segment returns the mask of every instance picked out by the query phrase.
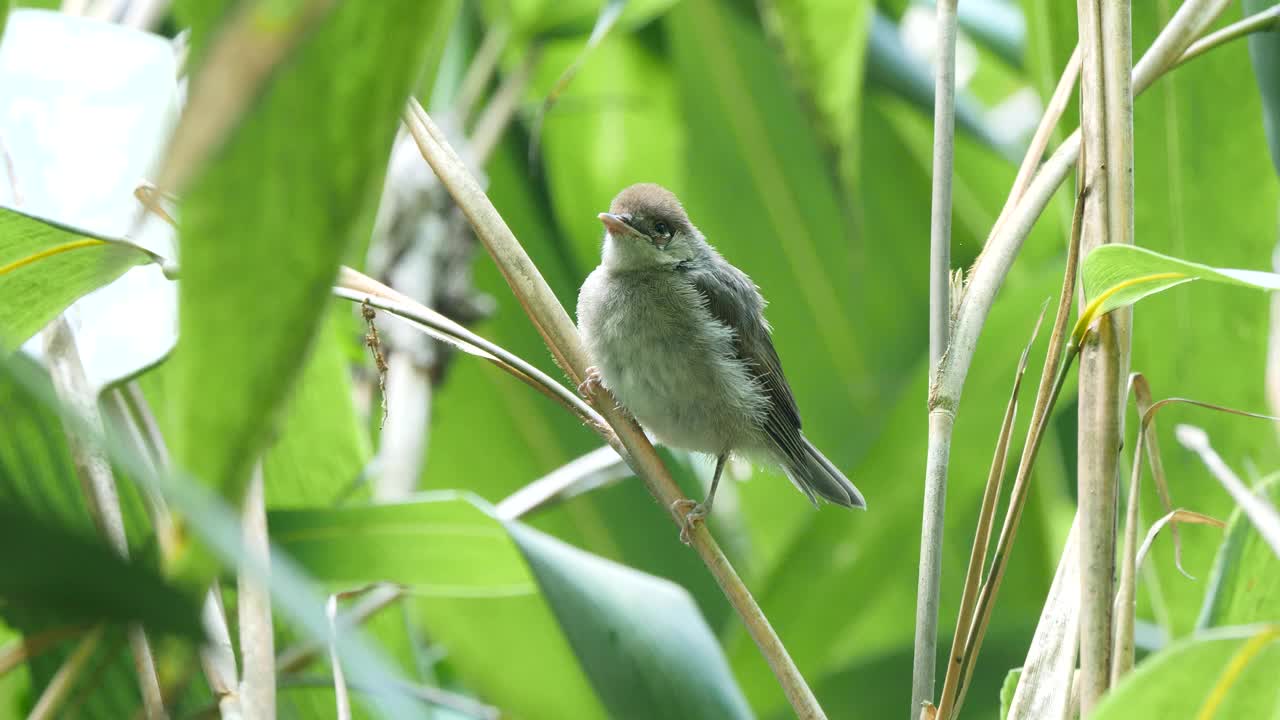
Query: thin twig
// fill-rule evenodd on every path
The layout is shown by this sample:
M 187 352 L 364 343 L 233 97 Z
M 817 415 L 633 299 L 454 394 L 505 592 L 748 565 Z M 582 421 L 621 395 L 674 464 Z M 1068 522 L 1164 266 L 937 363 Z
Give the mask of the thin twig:
M 81 637 L 88 629 L 82 625 L 56 626 L 42 631 L 18 636 L 0 649 L 0 677 L 33 658 L 41 655 L 66 639 Z
M 135 380 L 124 386 L 113 388 L 107 393 L 103 405 L 110 421 L 109 425 L 112 430 L 123 434 L 122 443 L 134 450 L 147 472 L 135 479 L 135 483 L 140 489 L 149 514 L 162 561 L 162 566 L 167 566 L 176 557 L 178 544 L 176 523 L 165 500 L 159 492 L 154 479 L 167 465 L 159 465 L 165 456 L 154 446 L 153 439 L 145 428 L 145 421 L 138 417 L 143 414 L 149 415 L 149 410 Z
M 936 61 L 930 255 L 929 371 L 932 378 L 947 350 L 950 332 L 952 182 L 954 158 L 955 62 L 957 0 L 940 0 L 936 4 Z M 945 457 L 929 452 L 925 477 L 915 629 L 911 716 L 917 718 L 926 704 L 932 702 L 935 686 L 938 609 L 940 588 L 947 473 Z M 950 435 L 954 414 L 948 410 L 928 408 L 929 434 Z
M 99 532 L 118 555 L 127 559 L 129 554 L 128 542 L 115 479 L 105 449 L 94 440 L 102 436 L 104 426 L 94 389 L 89 385 L 69 323 L 65 315 L 60 315 L 45 331 L 45 356 L 54 388 L 62 407 L 70 416 L 64 415 L 64 428 L 71 454 L 90 514 Z M 149 720 L 159 720 L 167 717 L 156 671 L 151 645 L 141 625 L 135 623 L 129 626 L 127 633 L 144 707 Z M 78 433 L 79 423 L 87 423 L 92 432 Z
M 1226 523 L 1219 519 L 1208 515 L 1180 508 L 1169 512 L 1156 521 L 1149 529 L 1142 543 L 1138 548 L 1135 559 L 1136 570 L 1141 571 L 1142 564 L 1159 533 L 1166 525 L 1172 529 L 1182 523 L 1206 525 L 1219 528 L 1224 528 Z
M 400 689 L 413 697 L 424 702 L 454 711 L 478 720 L 498 720 L 502 715 L 501 711 L 496 707 L 479 702 L 467 696 L 430 686 L 407 683 L 399 683 Z M 302 676 L 282 679 L 280 683 L 280 689 L 299 688 L 332 688 L 332 679 L 325 677 L 312 677 Z M 366 688 L 359 683 L 349 682 L 349 688 L 357 692 L 365 692 Z
M 1272 293 L 1270 311 L 1268 346 L 1264 381 L 1269 411 L 1274 415 L 1280 416 L 1280 293 Z M 1273 269 L 1280 273 L 1280 243 L 1273 252 Z M 1280 421 L 1273 426 L 1280 435 Z M 1280 10 L 1280 4 L 1275 7 Z
M 992 228 L 991 235 L 995 235 L 1025 194 L 1045 153 L 1054 131 L 1071 99 L 1080 73 L 1081 56 L 1078 44 L 1070 58 L 1048 103 L 1025 155 L 1005 203 Z
M 336 706 L 336 717 L 340 720 L 351 720 L 351 707 L 346 680 L 342 670 L 340 658 L 338 651 L 337 594 L 331 594 L 326 603 L 326 613 L 329 623 L 330 638 L 329 649 L 329 656 L 332 672 Z
M 1124 528 L 1124 539 L 1121 554 L 1121 565 L 1115 598 L 1113 614 L 1115 618 L 1110 682 L 1113 686 L 1132 668 L 1134 659 L 1134 642 L 1136 583 L 1137 528 L 1139 517 L 1140 483 L 1142 472 L 1142 461 L 1148 433 L 1141 422 L 1136 441 L 1128 494 L 1128 504 Z M 1150 407 L 1150 395 L 1144 376 L 1136 373 L 1131 379 L 1140 419 L 1145 418 Z M 1141 384 L 1143 391 L 1137 390 Z
M 1210 34 L 1192 44 L 1177 61 L 1178 66 L 1217 46 L 1257 32 L 1272 32 L 1280 30 L 1280 4 L 1249 16 Z
M 959 715 L 986 629 L 1018 528 L 1029 488 L 1030 475 L 1053 408 L 1075 354 L 1075 346 L 1067 342 L 1067 329 L 1079 262 L 1080 235 L 1084 207 L 1089 195 L 1088 187 L 1082 187 L 1077 196 L 1065 270 L 1053 327 L 1021 457 L 990 570 L 982 585 L 963 647 L 963 656 L 956 671 L 960 679 L 954 715 Z
M 381 399 L 381 418 L 379 428 L 385 427 L 387 416 L 387 375 L 388 365 L 383 351 L 381 339 L 375 322 L 376 314 L 366 298 L 361 307 L 362 317 L 366 322 L 368 330 L 363 340 L 374 358 L 375 369 L 378 375 L 379 392 Z
M 1132 384 L 1135 397 L 1138 402 L 1140 425 L 1139 431 L 1145 436 L 1144 446 L 1148 462 L 1162 507 L 1166 513 L 1173 510 L 1171 495 L 1163 464 L 1158 435 L 1155 425 L 1155 415 L 1168 401 L 1153 402 L 1148 381 L 1140 374 L 1135 374 Z M 1175 524 L 1171 530 L 1175 554 L 1175 567 L 1189 579 L 1194 579 L 1185 569 L 1182 562 L 1182 547 L 1180 535 Z M 1140 457 L 1135 451 L 1135 461 L 1140 461 Z
M 1027 344 L 1021 355 L 991 465 L 981 504 L 976 533 L 973 541 L 955 630 L 936 717 L 940 720 L 948 720 L 954 716 L 955 702 L 958 696 L 960 672 L 966 651 L 964 645 L 973 622 L 973 613 L 981 581 L 1003 477 L 1006 470 L 1009 446 L 1016 417 L 1020 390 L 1032 349 L 1043 321 L 1047 305 L 1046 301 Z
M 630 476 L 631 472 L 622 458 L 612 447 L 603 446 L 581 456 L 557 468 L 546 475 L 522 487 L 498 503 L 494 509 L 498 517 L 505 520 L 518 519 L 547 506 L 557 500 L 563 500 L 615 480 Z
M 241 703 L 247 716 L 255 719 L 270 720 L 275 717 L 275 663 L 272 612 L 268 576 L 270 564 L 262 465 L 260 461 L 255 466 L 243 500 L 242 529 L 244 548 L 249 559 L 262 573 L 251 572 L 242 565 L 238 574 L 239 638 L 243 668 L 240 686 Z
M 534 42 L 528 49 L 520 65 L 504 79 L 477 119 L 469 139 L 470 151 L 477 167 L 483 167 L 494 150 L 518 109 L 533 72 L 541 55 L 541 43 Z
M 1198 454 L 1211 473 L 1232 497 L 1276 556 L 1280 559 L 1280 513 L 1265 500 L 1254 494 L 1226 464 L 1210 444 L 1207 433 L 1201 428 L 1183 424 L 1175 427 L 1175 436 L 1183 446 Z
M 345 627 L 352 627 L 362 624 L 375 614 L 397 602 L 405 596 L 404 588 L 394 585 L 379 585 L 367 592 L 348 610 L 341 615 L 340 623 Z M 285 675 L 298 672 L 319 655 L 323 646 L 313 641 L 305 641 L 280 652 L 276 660 L 276 669 L 278 674 Z
M 202 609 L 202 623 L 208 639 L 199 652 L 201 665 L 223 720 L 238 720 L 243 717 L 237 680 L 237 665 L 221 596 L 220 585 L 215 581 L 206 596 Z
M 453 104 L 453 111 L 456 115 L 460 125 L 465 125 L 469 119 L 472 111 L 484 92 L 498 66 L 499 61 L 511 35 L 510 27 L 504 24 L 488 26 L 480 45 L 476 50 L 459 85 Z
M 602 417 L 575 394 L 526 361 L 503 348 L 479 336 L 457 323 L 361 273 L 344 267 L 341 271 L 334 294 L 339 297 L 379 308 L 418 325 L 425 331 L 470 353 L 489 360 L 519 379 L 567 408 L 612 445 L 620 446 Z
M 588 361 L 573 323 L 546 282 L 501 217 L 418 102 L 411 100 L 404 119 L 424 156 L 471 223 L 556 360 L 575 386 L 583 381 Z M 699 523 L 690 534 L 692 545 L 738 613 L 776 676 L 797 715 L 804 720 L 826 716 L 765 616 L 704 525 Z M 687 500 L 636 422 L 610 402 L 603 402 L 597 408 L 628 452 L 632 467 L 661 506 L 677 525 L 684 525 L 677 501 Z
M 80 641 L 72 652 L 55 673 L 43 690 L 28 716 L 28 720 L 43 720 L 54 717 L 70 691 L 85 669 L 105 634 L 105 626 L 100 624 L 89 631 Z

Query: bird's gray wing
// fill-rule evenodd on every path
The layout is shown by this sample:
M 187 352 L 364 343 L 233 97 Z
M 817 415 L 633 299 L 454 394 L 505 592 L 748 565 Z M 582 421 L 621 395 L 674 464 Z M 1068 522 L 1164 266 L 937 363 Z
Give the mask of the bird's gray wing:
M 802 452 L 801 420 L 794 396 L 784 374 L 762 313 L 764 303 L 752 281 L 744 273 L 717 256 L 709 265 L 709 269 L 686 270 L 688 277 L 705 300 L 705 307 L 715 319 L 725 324 L 735 332 L 735 348 L 739 357 L 746 362 L 768 398 L 763 428 L 779 449 L 790 455 Z

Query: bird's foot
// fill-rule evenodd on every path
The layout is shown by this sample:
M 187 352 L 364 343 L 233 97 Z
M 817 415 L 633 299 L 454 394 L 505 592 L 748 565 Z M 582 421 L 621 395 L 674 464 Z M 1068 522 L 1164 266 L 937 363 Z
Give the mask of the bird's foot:
M 603 388 L 603 379 L 598 368 L 593 366 L 587 368 L 583 381 L 578 385 L 577 390 L 580 396 L 589 401 L 597 391 Z
M 691 533 L 697 525 L 703 522 L 711 509 L 704 503 L 699 503 L 690 499 L 684 498 L 673 502 L 671 506 L 672 511 L 676 513 L 681 527 L 679 536 L 682 543 L 687 545 L 691 544 Z

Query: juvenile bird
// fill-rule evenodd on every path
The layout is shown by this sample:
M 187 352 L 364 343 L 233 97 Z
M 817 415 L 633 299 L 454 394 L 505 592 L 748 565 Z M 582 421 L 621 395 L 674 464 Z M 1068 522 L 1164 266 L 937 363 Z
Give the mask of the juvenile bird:
M 765 302 L 748 276 L 725 260 L 693 225 L 675 194 L 656 184 L 636 184 L 621 191 L 599 217 L 605 228 L 601 263 L 581 286 L 577 307 L 578 325 L 592 363 L 583 392 L 600 384 L 663 444 L 713 455 L 717 459 L 709 493 L 703 503 L 688 502 L 682 536 L 709 513 L 724 466 L 731 453 L 780 465 L 795 486 L 816 505 L 817 496 L 844 507 L 865 508 L 865 500 L 851 482 L 803 436 L 798 409 L 770 337 L 770 328 L 762 313 Z

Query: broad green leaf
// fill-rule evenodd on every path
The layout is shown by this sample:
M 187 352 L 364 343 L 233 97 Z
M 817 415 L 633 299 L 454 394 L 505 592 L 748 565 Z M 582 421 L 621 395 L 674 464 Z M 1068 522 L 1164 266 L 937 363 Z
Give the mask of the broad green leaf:
M 7 505 L 0 513 L 0 562 L 6 570 L 0 576 L 0 596 L 10 613 L 18 608 L 28 612 L 49 613 L 66 623 L 112 622 L 140 622 L 155 633 L 176 633 L 199 639 L 201 634 L 198 605 L 193 598 L 167 584 L 155 570 L 117 556 L 101 539 L 39 520 L 21 505 Z
M 613 718 L 749 718 L 753 716 L 734 680 L 719 645 L 687 592 L 678 586 L 597 557 L 514 522 L 506 527 L 523 553 L 584 668 Z
M 1113 310 L 1130 305 L 1145 297 L 1193 280 L 1206 280 L 1216 283 L 1271 290 L 1280 290 L 1280 274 L 1248 270 L 1219 269 L 1161 254 L 1141 247 L 1111 244 L 1095 248 L 1084 259 L 1081 274 L 1088 306 L 1082 314 L 1077 328 L 1085 328 L 1095 319 Z
M 250 109 L 185 192 L 181 222 L 182 263 L 180 343 L 174 355 L 176 426 L 172 439 L 176 463 L 229 497 L 238 498 L 249 470 L 267 444 L 318 327 L 340 259 L 356 238 L 368 232 L 398 117 L 421 63 L 425 38 L 441 4 L 402 2 L 339 4 L 298 41 L 287 61 L 276 67 Z
M 1204 628 L 1280 620 L 1280 560 L 1247 517 L 1238 508 L 1233 514 L 1214 563 L 1198 625 Z M 1273 477 L 1255 490 L 1259 495 L 1270 499 L 1273 505 L 1280 505 L 1280 478 Z
M 860 112 L 867 41 L 876 4 L 868 0 L 811 0 L 806 2 L 769 2 L 761 4 L 763 20 L 780 45 L 789 67 L 791 81 L 800 87 L 816 115 L 816 123 L 827 145 L 837 150 L 842 157 L 839 163 L 844 181 L 851 186 L 855 185 Z
M 335 589 L 350 589 L 375 581 L 390 580 L 408 585 L 422 621 L 431 638 L 448 650 L 450 663 L 469 686 L 475 688 L 482 698 L 524 718 L 602 718 L 606 715 L 519 552 L 500 524 L 474 505 L 449 492 L 430 500 L 359 508 L 273 511 L 268 518 L 274 541 L 298 560 L 309 572 Z M 499 653 L 503 662 L 493 662 Z
M 1199 633 L 1176 643 L 1143 661 L 1117 686 L 1110 691 L 1090 716 L 1099 720 L 1116 720 L 1132 718 L 1272 718 L 1280 704 L 1280 692 L 1275 681 L 1280 675 L 1280 625 L 1238 627 Z
M 0 431 L 0 507 L 24 509 L 32 521 L 77 532 L 91 538 L 95 532 L 66 443 L 65 432 L 59 418 L 46 404 L 53 393 L 46 374 L 23 354 L 0 360 L 0 415 L 4 431 Z M 102 670 L 96 683 L 83 691 L 78 707 L 80 717 L 106 720 L 132 716 L 141 706 L 137 680 L 121 628 L 118 634 L 109 634 L 92 662 Z M 117 473 L 118 489 L 132 556 L 144 561 L 153 547 L 144 506 L 133 484 Z M 4 604 L 0 607 L 6 623 L 29 638 L 53 629 L 67 627 L 68 621 L 56 614 L 32 607 Z M 62 642 L 24 663 L 29 670 L 31 693 L 24 701 L 32 704 L 72 650 L 74 642 Z M 35 546 L 24 541 L 16 547 L 27 549 Z
M 263 465 L 267 506 L 271 508 L 331 506 L 350 499 L 367 497 L 367 486 L 360 481 L 372 454 L 369 437 L 353 402 L 353 390 L 346 345 L 354 343 L 360 329 L 351 316 L 354 307 L 344 303 L 331 306 L 313 351 L 299 377 L 297 389 L 288 401 L 280 433 L 267 450 Z
M 522 717 L 746 717 L 745 705 L 716 643 L 689 596 L 671 584 L 574 549 L 529 528 L 516 525 L 505 528 L 479 504 L 451 493 L 398 504 L 331 510 L 276 511 L 269 518 L 274 538 L 319 578 L 336 587 L 352 587 L 381 579 L 406 584 L 420 604 L 429 634 L 448 649 L 451 662 L 484 697 Z M 503 664 L 492 663 L 495 651 L 503 654 Z M 635 662 L 626 670 L 617 663 Z
M 1263 103 L 1262 119 L 1274 166 L 1280 174 L 1280 39 L 1273 29 L 1268 32 L 1257 32 L 1248 36 L 1249 53 Z M 1267 10 L 1276 4 L 1276 0 L 1242 0 L 1241 5 L 1245 15 L 1250 15 Z
M 71 228 L 5 208 L 0 208 L 0 353 L 8 353 L 17 348 L 80 297 L 115 280 L 131 268 L 160 260 L 155 255 L 140 247 L 124 241 L 99 238 Z

